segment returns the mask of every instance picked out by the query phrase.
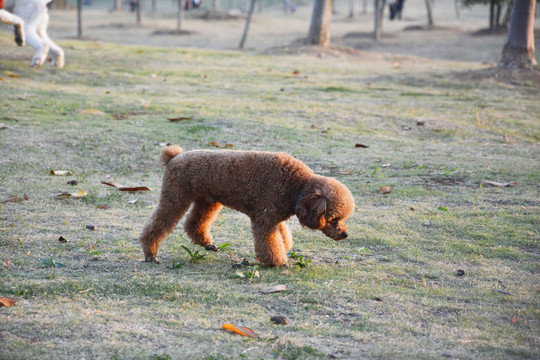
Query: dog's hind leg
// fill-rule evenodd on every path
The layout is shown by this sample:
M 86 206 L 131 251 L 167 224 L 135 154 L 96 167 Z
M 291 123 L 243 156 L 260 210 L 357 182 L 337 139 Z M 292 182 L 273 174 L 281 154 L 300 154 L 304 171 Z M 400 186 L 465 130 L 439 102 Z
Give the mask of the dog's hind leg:
M 290 231 L 289 228 L 285 222 L 281 222 L 280 224 L 279 222 L 279 228 L 281 236 L 282 236 L 285 249 L 286 253 L 287 252 L 292 248 L 293 241 L 292 243 L 292 236 Z
M 194 244 L 200 245 L 205 247 L 209 250 L 217 250 L 216 246 L 211 247 L 212 241 L 212 237 L 210 233 L 210 229 L 217 217 L 222 207 L 222 204 L 218 202 L 214 203 L 209 202 L 203 199 L 197 199 L 195 202 L 193 207 L 187 217 L 184 223 L 184 229 Z
M 46 61 L 49 50 L 49 45 L 38 33 L 38 29 L 47 15 L 47 9 L 44 3 L 31 1 L 26 1 L 24 2 L 17 2 L 17 3 L 14 9 L 14 14 L 20 16 L 24 22 L 24 28 L 27 43 L 35 49 L 35 53 L 30 66 L 34 67 L 41 65 Z
M 58 46 L 57 44 L 52 41 L 46 32 L 49 20 L 49 16 L 48 13 L 43 15 L 43 18 L 37 29 L 37 33 L 47 44 L 50 50 L 52 62 L 51 63 L 52 66 L 56 66 L 61 69 L 64 65 L 64 53 L 63 49 Z
M 285 245 L 285 241 L 281 233 L 282 226 L 280 224 L 270 225 L 257 222 L 252 220 L 252 227 L 254 239 L 256 255 L 261 262 L 267 266 L 278 266 L 286 264 L 288 260 Z
M 178 186 L 171 186 L 170 183 L 168 187 L 164 186 L 161 193 L 160 202 L 157 209 L 153 213 L 151 218 L 145 226 L 139 240 L 142 246 L 145 257 L 145 261 L 150 262 L 157 262 L 156 256 L 160 245 L 173 230 L 179 221 L 188 209 L 191 204 L 192 200 L 189 194 L 181 191 Z

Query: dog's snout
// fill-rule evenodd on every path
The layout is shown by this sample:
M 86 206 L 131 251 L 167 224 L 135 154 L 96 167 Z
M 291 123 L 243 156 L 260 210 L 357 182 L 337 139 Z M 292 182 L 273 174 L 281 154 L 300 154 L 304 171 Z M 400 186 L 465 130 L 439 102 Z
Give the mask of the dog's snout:
M 346 239 L 347 238 L 349 234 L 345 231 L 341 233 L 341 237 L 342 239 Z

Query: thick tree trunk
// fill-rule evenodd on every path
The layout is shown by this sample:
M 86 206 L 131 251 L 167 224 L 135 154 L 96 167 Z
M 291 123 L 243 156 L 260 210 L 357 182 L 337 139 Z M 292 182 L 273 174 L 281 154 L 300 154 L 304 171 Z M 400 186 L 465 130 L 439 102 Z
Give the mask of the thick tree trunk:
M 434 25 L 433 14 L 432 4 L 432 0 L 425 0 L 427 12 L 428 22 L 429 27 Z
M 332 14 L 332 0 L 314 0 L 314 8 L 308 35 L 306 42 L 309 45 L 318 45 L 322 47 L 330 47 L 330 26 Z
M 534 42 L 534 16 L 536 4 L 536 0 L 514 0 L 510 23 L 504 47 L 503 46 L 502 57 L 499 66 L 509 68 L 529 68 L 536 65 Z
M 112 11 L 121 11 L 122 0 L 113 0 L 113 6 Z
M 354 18 L 356 10 L 355 11 L 356 5 L 356 0 L 349 0 L 349 18 Z
M 374 16 L 375 20 L 374 39 L 376 41 L 380 40 L 382 36 L 382 26 L 386 1 L 382 0 L 375 0 L 374 3 Z
M 243 49 L 245 41 L 246 40 L 249 27 L 254 9 L 256 0 L 251 0 L 250 6 L 246 20 L 246 22 L 244 30 L 239 46 L 240 49 Z
M 494 32 L 494 27 L 495 29 L 494 22 L 495 24 L 494 18 L 495 0 L 491 0 L 490 5 L 489 25 L 489 28 L 491 32 Z

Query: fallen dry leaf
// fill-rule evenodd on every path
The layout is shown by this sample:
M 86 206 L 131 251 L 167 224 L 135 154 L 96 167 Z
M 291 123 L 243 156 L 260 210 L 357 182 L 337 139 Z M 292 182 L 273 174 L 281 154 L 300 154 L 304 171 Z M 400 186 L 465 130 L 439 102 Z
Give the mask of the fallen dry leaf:
M 483 181 L 483 183 L 489 185 L 497 187 L 513 187 L 517 185 L 517 182 L 514 181 L 506 183 L 502 183 L 491 181 Z
M 67 176 L 67 175 L 71 176 L 74 174 L 70 171 L 65 171 L 59 170 L 61 171 L 55 170 L 50 170 L 50 175 L 61 176 Z
M 352 175 L 353 173 L 353 171 L 349 170 L 343 170 L 338 172 L 341 174 L 348 175 Z
M 215 142 L 210 142 L 209 145 L 214 146 L 220 148 L 233 148 L 233 145 L 232 144 L 228 144 L 222 145 Z
M 20 76 L 21 75 L 12 72 L 8 70 L 4 70 L 3 73 L 4 75 L 14 78 L 19 78 Z
M 0 201 L 1 203 L 14 202 L 19 202 L 25 200 L 27 201 L 28 200 L 28 196 L 26 195 L 25 194 L 22 198 L 20 197 L 13 196 L 7 199 Z
M 73 242 L 70 240 L 66 239 L 62 236 L 61 235 L 58 239 L 59 242 L 67 243 L 69 242 Z
M 4 268 L 8 268 L 8 267 L 12 266 L 12 261 L 11 263 L 10 259 L 7 259 L 7 260 L 3 262 L 3 266 Z
M 81 198 L 86 197 L 87 195 L 86 191 L 82 190 L 77 190 L 76 192 L 72 194 L 73 193 L 64 192 L 56 194 L 55 197 L 60 198 L 64 197 Z
M 93 231 L 97 230 L 97 227 L 94 225 L 86 225 L 85 228 L 89 230 L 95 230 Z
M 263 294 L 267 294 L 284 291 L 288 289 L 287 285 L 275 285 L 277 286 L 266 287 L 262 289 L 261 290 L 261 291 Z
M 168 118 L 169 121 L 173 122 L 177 122 L 187 120 L 191 120 L 194 118 L 190 116 L 189 117 L 181 116 L 180 117 L 172 118 Z
M 102 181 L 101 183 L 105 185 L 111 186 L 116 188 L 120 191 L 136 192 L 143 191 L 150 191 L 150 190 L 147 186 L 130 187 L 122 185 L 116 182 L 111 180 L 112 181 Z
M 9 307 L 10 307 L 16 304 L 17 302 L 17 300 L 12 299 L 4 297 L 0 297 L 0 307 L 4 306 Z
M 355 146 L 357 148 L 368 148 L 369 146 L 370 145 L 366 145 L 361 143 L 356 143 Z
M 84 110 L 80 110 L 79 113 L 84 114 L 94 115 L 98 115 L 101 116 L 106 115 L 106 113 L 97 109 L 93 108 L 91 108 Z
M 250 328 L 244 327 L 236 326 L 230 323 L 226 323 L 222 325 L 222 328 L 228 331 L 242 335 L 248 337 L 257 337 L 257 335 Z
M 393 193 L 392 192 L 392 190 L 390 186 L 383 186 L 379 189 L 379 193 L 384 195 L 385 194 Z

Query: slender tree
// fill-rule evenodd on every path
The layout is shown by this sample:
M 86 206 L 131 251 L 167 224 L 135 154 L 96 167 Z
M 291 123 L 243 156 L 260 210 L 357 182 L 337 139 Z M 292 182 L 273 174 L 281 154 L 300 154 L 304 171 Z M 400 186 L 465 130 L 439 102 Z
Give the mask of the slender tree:
M 115 11 L 121 11 L 122 0 L 113 0 L 113 8 L 110 10 Z
M 433 15 L 433 11 L 432 0 L 425 0 L 426 7 L 427 11 L 428 23 L 429 26 L 433 26 L 434 24 Z
M 254 9 L 256 0 L 251 0 L 248 15 L 246 19 L 246 22 L 244 30 L 239 46 L 240 49 L 243 49 L 245 41 L 246 40 L 249 27 Z
M 330 26 L 332 14 L 332 0 L 315 0 L 310 26 L 306 43 L 309 45 L 317 45 L 323 47 L 330 47 Z
M 77 0 L 77 22 L 78 38 L 82 38 L 82 0 Z
M 381 39 L 382 35 L 382 25 L 383 21 L 385 4 L 385 0 L 375 0 L 374 3 L 374 21 L 375 25 L 374 32 L 374 40 L 377 41 Z
M 503 46 L 502 57 L 499 66 L 509 68 L 529 68 L 536 65 L 534 42 L 534 17 L 536 4 L 536 0 L 514 0 L 510 23 L 504 47 Z
M 183 11 L 182 0 L 178 0 L 177 19 L 177 24 L 176 28 L 177 32 L 180 32 L 182 28 L 183 16 L 184 16 Z

